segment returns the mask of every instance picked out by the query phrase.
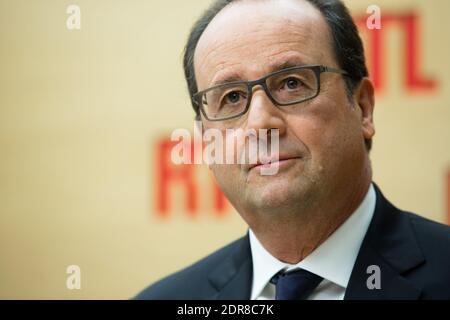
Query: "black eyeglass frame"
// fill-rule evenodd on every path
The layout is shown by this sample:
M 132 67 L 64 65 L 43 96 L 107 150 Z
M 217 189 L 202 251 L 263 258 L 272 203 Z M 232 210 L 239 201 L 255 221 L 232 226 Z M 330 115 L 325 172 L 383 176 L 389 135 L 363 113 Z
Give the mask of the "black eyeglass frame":
M 270 73 L 259 79 L 251 81 L 235 81 L 214 86 L 198 92 L 192 96 L 192 101 L 197 105 L 204 116 L 209 121 L 223 121 L 237 118 L 245 114 L 249 109 L 253 94 L 253 86 L 261 85 L 267 95 L 274 105 L 279 106 L 287 106 L 301 103 L 316 98 L 320 93 L 320 75 L 324 72 L 329 72 L 341 74 L 348 77 L 348 73 L 344 70 L 321 65 L 303 65 L 301 66 L 291 67 Z M 297 101 L 286 103 L 280 103 L 272 96 L 267 86 L 266 80 L 271 77 L 282 73 L 302 69 L 310 69 L 315 73 L 317 92 L 310 97 Z M 210 91 L 221 87 L 233 85 L 241 85 L 243 84 L 247 85 L 247 92 L 249 96 L 247 100 L 247 104 L 243 111 L 238 114 L 232 116 L 221 118 L 217 118 L 215 119 L 209 118 L 204 109 L 202 101 L 204 94 Z

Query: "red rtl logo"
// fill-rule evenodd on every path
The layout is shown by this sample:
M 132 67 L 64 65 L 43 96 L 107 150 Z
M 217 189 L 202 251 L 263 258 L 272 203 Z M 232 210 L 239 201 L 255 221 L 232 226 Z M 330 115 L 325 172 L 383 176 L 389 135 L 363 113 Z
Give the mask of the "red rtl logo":
M 198 165 L 192 164 L 186 164 L 176 165 L 172 163 L 171 158 L 172 148 L 179 142 L 168 139 L 163 139 L 158 143 L 156 165 L 157 182 L 156 186 L 157 198 L 156 196 L 157 208 L 157 212 L 160 217 L 168 217 L 170 212 L 169 204 L 175 201 L 183 201 L 188 213 L 192 218 L 196 216 L 199 211 L 198 200 L 199 198 Z M 212 211 L 218 216 L 224 216 L 227 212 L 227 200 L 222 192 L 213 179 L 210 180 L 212 189 L 213 205 Z M 170 190 L 173 185 L 178 185 L 182 186 L 184 190 L 185 198 L 180 200 L 172 198 Z M 192 163 L 194 163 L 194 143 L 190 143 L 191 151 Z
M 402 54 L 404 59 L 405 84 L 407 91 L 432 91 L 437 88 L 437 84 L 435 80 L 422 74 L 421 69 L 421 62 L 420 49 L 422 46 L 420 32 L 421 28 L 419 16 L 414 12 L 403 14 L 397 14 L 383 13 L 382 18 L 382 28 L 369 30 L 366 26 L 367 16 L 363 15 L 356 16 L 355 20 L 359 27 L 359 31 L 365 31 L 367 36 L 367 43 L 366 43 L 370 58 L 368 62 L 371 78 L 377 91 L 383 90 L 386 83 L 386 78 L 385 74 L 386 68 L 386 63 L 384 59 L 386 53 L 385 42 L 386 31 L 393 25 L 397 25 L 401 27 L 404 37 L 403 50 Z

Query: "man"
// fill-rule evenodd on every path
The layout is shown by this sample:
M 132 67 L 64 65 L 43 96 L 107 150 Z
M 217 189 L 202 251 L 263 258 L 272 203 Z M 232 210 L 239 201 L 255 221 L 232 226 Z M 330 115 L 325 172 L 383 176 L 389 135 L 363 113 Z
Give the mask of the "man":
M 362 44 L 353 21 L 344 5 L 337 0 L 229 0 L 215 2 L 193 28 L 185 52 L 185 72 L 197 117 L 206 129 L 215 128 L 223 131 L 230 128 L 248 130 L 277 129 L 279 140 L 278 172 L 274 175 L 261 175 L 262 165 L 231 164 L 210 166 L 221 189 L 249 226 L 247 235 L 189 267 L 149 287 L 138 295 L 141 299 L 450 299 L 450 228 L 400 210 L 388 202 L 373 182 L 369 152 L 375 131 L 373 122 L 374 90 L 366 69 Z

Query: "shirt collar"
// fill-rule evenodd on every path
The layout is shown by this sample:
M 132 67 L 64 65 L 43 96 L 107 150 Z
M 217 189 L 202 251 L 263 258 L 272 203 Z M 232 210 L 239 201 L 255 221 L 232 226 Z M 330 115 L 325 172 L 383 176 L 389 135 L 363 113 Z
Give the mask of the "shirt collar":
M 250 228 L 249 234 L 253 263 L 253 282 L 251 299 L 258 297 L 267 284 L 276 273 L 284 269 L 289 270 L 301 268 L 320 276 L 344 288 L 346 288 L 361 245 L 367 231 L 375 209 L 376 195 L 373 185 L 371 184 L 365 197 L 359 206 L 345 222 L 317 248 L 309 255 L 296 265 L 290 265 L 279 260 L 270 254 L 262 245 L 256 237 Z

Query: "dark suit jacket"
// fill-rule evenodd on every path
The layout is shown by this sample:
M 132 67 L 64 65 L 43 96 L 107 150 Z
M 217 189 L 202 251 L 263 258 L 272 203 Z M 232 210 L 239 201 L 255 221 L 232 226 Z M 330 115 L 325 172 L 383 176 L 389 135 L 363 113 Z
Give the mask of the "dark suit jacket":
M 426 219 L 414 214 L 402 211 L 393 206 L 382 194 L 379 188 L 375 186 L 377 198 L 374 215 L 357 257 L 345 294 L 345 299 L 450 299 L 450 227 Z M 138 299 L 250 299 L 252 283 L 252 260 L 249 240 L 247 235 L 210 255 L 189 267 L 174 274 L 148 287 L 134 298 Z M 368 289 L 367 280 L 371 273 L 367 274 L 367 268 L 370 264 L 380 266 L 381 289 Z

